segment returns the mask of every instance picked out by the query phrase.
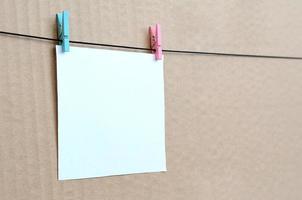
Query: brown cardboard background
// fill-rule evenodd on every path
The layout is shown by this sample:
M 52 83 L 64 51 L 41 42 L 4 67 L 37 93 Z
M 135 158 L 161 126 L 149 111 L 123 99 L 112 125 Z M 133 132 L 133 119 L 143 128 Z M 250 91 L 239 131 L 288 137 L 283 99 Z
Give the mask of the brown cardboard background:
M 166 132 L 167 162 L 168 172 L 58 182 L 57 177 L 56 104 L 55 57 L 53 43 L 5 36 L 0 35 L 0 199 L 6 200 L 17 199 L 59 199 L 85 199 L 89 200 L 106 199 L 210 199 L 227 200 L 270 199 L 302 199 L 302 173 L 302 74 L 301 61 L 293 60 L 225 57 L 193 55 L 165 54 Z M 71 39 L 75 40 L 147 47 L 148 43 L 147 27 L 157 22 L 162 24 L 164 49 L 178 49 L 292 56 L 301 56 L 302 42 L 302 2 L 297 0 L 287 1 L 277 0 L 257 1 L 242 1 L 238 0 L 224 1 L 167 1 L 123 1 L 73 0 L 66 1 L 0 0 L 0 30 L 51 37 L 56 38 L 55 14 L 65 8 L 71 12 L 70 24 Z

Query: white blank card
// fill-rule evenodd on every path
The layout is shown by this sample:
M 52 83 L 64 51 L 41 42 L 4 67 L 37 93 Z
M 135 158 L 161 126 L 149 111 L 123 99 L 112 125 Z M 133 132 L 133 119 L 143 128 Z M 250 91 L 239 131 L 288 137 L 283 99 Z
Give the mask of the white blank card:
M 75 179 L 116 175 L 151 172 L 166 171 L 165 145 L 164 102 L 163 60 L 156 61 L 153 54 L 75 47 L 70 47 L 70 52 L 62 53 L 61 46 L 56 46 L 57 70 L 58 112 L 58 176 L 59 180 Z

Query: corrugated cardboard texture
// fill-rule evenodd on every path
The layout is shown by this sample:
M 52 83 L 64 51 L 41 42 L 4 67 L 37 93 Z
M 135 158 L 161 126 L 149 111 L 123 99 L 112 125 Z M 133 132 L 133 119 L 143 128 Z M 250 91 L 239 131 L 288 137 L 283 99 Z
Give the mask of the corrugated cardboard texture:
M 269 59 L 165 54 L 166 128 L 167 164 L 169 172 L 163 173 L 141 174 L 59 182 L 57 178 L 57 151 L 56 74 L 54 43 L 0 35 L 0 200 L 7 200 L 55 200 L 68 199 L 77 200 L 122 199 L 131 200 L 135 199 L 162 200 L 172 199 L 245 200 L 257 199 L 261 200 L 302 199 L 302 68 L 301 61 L 295 60 Z M 162 25 L 164 49 L 178 49 L 292 56 L 302 56 L 302 2 L 298 0 L 288 1 L 279 0 L 255 1 L 242 1 L 238 0 L 226 1 L 167 1 L 143 1 L 139 0 L 127 1 L 101 1 L 95 0 L 79 1 L 46 1 L 0 0 L 0 30 L 51 37 L 56 38 L 55 14 L 65 8 L 71 12 L 70 23 L 71 39 L 75 40 L 148 47 L 148 26 L 157 22 Z

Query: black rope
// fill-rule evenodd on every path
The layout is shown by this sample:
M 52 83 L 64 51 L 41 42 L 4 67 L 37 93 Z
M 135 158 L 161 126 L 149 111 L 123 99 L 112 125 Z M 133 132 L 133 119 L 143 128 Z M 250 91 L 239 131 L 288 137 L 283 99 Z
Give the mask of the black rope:
M 0 34 L 15 36 L 23 37 L 28 38 L 43 40 L 54 41 L 58 42 L 59 40 L 57 39 L 45 37 L 37 36 L 30 35 L 17 33 L 10 32 L 0 31 Z
M 302 57 L 288 56 L 278 56 L 270 55 L 250 54 L 243 54 L 231 53 L 213 52 L 197 51 L 181 50 L 163 49 L 163 52 L 170 53 L 191 54 L 211 55 L 220 56 L 244 57 L 262 58 L 283 59 L 289 59 L 302 60 Z M 129 49 L 136 50 L 149 51 L 152 49 L 148 48 L 138 47 L 122 45 L 118 45 L 99 43 L 94 43 L 90 42 L 78 41 L 70 40 L 70 43 L 77 44 L 90 45 L 95 46 L 99 46 L 115 48 Z M 17 33 L 2 31 L 0 31 L 0 34 L 28 38 L 36 39 L 41 40 L 58 42 L 60 41 L 59 39 L 30 35 Z

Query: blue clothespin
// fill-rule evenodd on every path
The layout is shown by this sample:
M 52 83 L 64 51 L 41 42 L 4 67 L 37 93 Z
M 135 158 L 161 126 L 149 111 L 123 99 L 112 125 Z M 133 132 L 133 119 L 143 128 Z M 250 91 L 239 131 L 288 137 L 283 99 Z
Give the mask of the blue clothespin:
M 70 39 L 69 30 L 69 13 L 68 11 L 64 11 L 56 14 L 57 22 L 58 34 L 59 44 L 62 45 L 62 51 L 65 52 L 69 52 L 69 37 Z

